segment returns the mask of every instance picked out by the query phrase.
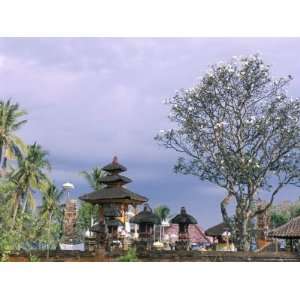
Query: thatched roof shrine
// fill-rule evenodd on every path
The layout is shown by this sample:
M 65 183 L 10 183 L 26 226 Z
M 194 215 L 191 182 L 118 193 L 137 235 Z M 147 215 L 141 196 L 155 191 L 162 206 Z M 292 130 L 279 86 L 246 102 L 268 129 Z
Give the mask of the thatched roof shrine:
M 216 237 L 222 236 L 223 233 L 231 230 L 229 228 L 225 223 L 220 223 L 206 230 L 205 233 L 207 236 Z
M 274 229 L 269 232 L 268 236 L 271 237 L 285 239 L 300 239 L 300 216 L 294 218 L 287 223 Z
M 180 213 L 181 214 L 176 215 L 174 218 L 170 220 L 170 223 L 175 224 L 197 224 L 197 220 L 192 216 L 188 214 L 187 213 L 185 207 L 182 207 Z
M 131 223 L 140 224 L 160 224 L 160 220 L 158 216 L 153 213 L 151 208 L 146 204 L 144 207 L 143 211 L 139 212 L 137 215 L 133 216 L 130 220 Z

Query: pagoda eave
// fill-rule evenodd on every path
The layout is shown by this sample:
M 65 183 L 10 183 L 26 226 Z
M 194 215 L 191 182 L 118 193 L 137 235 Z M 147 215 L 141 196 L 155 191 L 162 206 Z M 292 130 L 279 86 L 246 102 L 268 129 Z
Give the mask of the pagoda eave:
M 100 205 L 107 204 L 131 204 L 135 205 L 142 204 L 148 201 L 148 199 L 141 200 L 128 198 L 119 198 L 113 199 L 109 198 L 105 199 L 91 199 L 80 197 L 79 199 L 88 203 L 96 205 L 96 204 Z

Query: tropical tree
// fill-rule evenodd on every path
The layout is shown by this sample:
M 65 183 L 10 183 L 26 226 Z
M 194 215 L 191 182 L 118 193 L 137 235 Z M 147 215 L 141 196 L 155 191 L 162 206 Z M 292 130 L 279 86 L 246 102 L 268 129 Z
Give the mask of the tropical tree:
M 243 57 L 235 57 L 228 63 L 221 63 L 214 65 L 210 69 L 193 88 L 180 90 L 167 103 L 171 106 L 170 120 L 176 124 L 174 128 L 166 131 L 162 130 L 155 138 L 167 148 L 175 150 L 181 154 L 175 167 L 175 171 L 184 174 L 191 174 L 225 189 L 226 196 L 221 203 L 221 212 L 224 220 L 228 225 L 239 250 L 248 250 L 250 246 L 250 240 L 249 227 L 253 218 L 270 207 L 279 191 L 288 184 L 299 184 L 300 110 L 300 100 L 289 97 L 286 88 L 292 77 L 274 79 L 270 73 L 270 66 L 265 64 L 259 55 L 252 55 Z M 266 190 L 270 193 L 265 206 L 258 208 L 257 204 L 262 190 Z M 228 209 L 229 202 L 236 208 L 233 216 L 229 216 Z
M 16 187 L 6 179 L 1 178 L 0 181 L 0 261 L 6 260 L 9 253 L 15 249 L 19 248 L 21 241 L 21 234 L 16 231 L 11 230 L 12 219 L 10 213 L 12 204 L 11 201 L 11 197 L 15 188 Z M 18 225 L 20 220 L 17 220 Z
M 18 168 L 11 174 L 10 179 L 16 186 L 16 191 L 14 196 L 13 223 L 15 223 L 15 219 L 19 208 L 22 204 L 22 212 L 24 213 L 28 205 L 32 209 L 35 205 L 35 200 L 33 194 L 34 190 L 42 190 L 47 185 L 49 181 L 45 171 L 50 169 L 50 164 L 47 158 L 48 153 L 42 149 L 42 147 L 36 143 L 27 147 L 27 153 L 24 158 L 20 157 L 18 159 Z
M 13 104 L 10 100 L 5 101 L 1 99 L 0 104 L 0 167 L 5 168 L 7 159 L 11 159 L 15 158 L 25 151 L 26 151 L 26 146 L 22 140 L 14 133 L 23 126 L 28 120 L 21 119 L 27 114 L 24 110 L 20 110 L 18 103 Z
M 39 214 L 41 225 L 42 232 L 41 236 L 46 238 L 45 239 L 47 247 L 47 259 L 49 256 L 49 251 L 51 246 L 55 246 L 57 244 L 60 237 L 61 224 L 63 215 L 60 204 L 60 200 L 63 195 L 63 190 L 59 190 L 54 184 L 49 184 L 46 189 L 42 191 L 42 205 Z
M 161 222 L 166 221 L 170 215 L 170 208 L 168 206 L 164 205 L 161 205 L 159 206 L 154 209 L 154 213 L 158 216 Z
M 85 202 L 81 204 L 78 215 L 78 224 L 77 224 L 80 230 L 84 230 L 84 231 L 88 229 L 93 225 L 99 214 L 99 211 L 98 206 L 90 204 L 90 203 Z M 89 185 L 93 190 L 97 191 L 103 188 L 104 186 L 102 182 L 101 184 L 101 180 L 106 174 L 101 168 L 97 167 L 96 167 L 89 171 L 82 171 L 80 174 L 85 178 Z
M 84 232 L 94 225 L 96 219 L 97 221 L 99 214 L 99 212 L 98 207 L 89 203 L 85 202 L 83 202 L 80 207 L 79 209 L 77 222 L 77 226 L 78 228 L 81 232 L 84 231 Z
M 101 180 L 105 175 L 106 173 L 101 169 L 102 168 L 96 167 L 89 171 L 82 171 L 80 174 L 85 178 L 89 185 L 93 190 L 97 191 L 103 188 L 104 186 Z
M 285 201 L 276 205 L 273 205 L 270 210 L 269 214 L 270 216 L 271 226 L 274 228 L 278 227 L 286 223 L 292 219 L 298 216 L 300 216 L 300 200 L 299 200 L 295 202 Z
M 161 239 L 161 238 L 164 234 L 164 227 L 162 226 L 162 222 L 167 221 L 168 217 L 170 217 L 170 210 L 168 206 L 164 205 L 160 205 L 154 209 L 154 214 L 155 214 L 159 217 L 160 221 L 161 224 L 159 228 L 160 230 L 160 241 Z

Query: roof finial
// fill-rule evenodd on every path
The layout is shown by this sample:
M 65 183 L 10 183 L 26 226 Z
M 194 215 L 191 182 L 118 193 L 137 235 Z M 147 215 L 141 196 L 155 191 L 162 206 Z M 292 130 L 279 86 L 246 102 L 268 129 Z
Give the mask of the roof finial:
M 115 164 L 119 163 L 118 162 L 118 159 L 116 155 L 115 157 L 114 155 L 112 163 Z

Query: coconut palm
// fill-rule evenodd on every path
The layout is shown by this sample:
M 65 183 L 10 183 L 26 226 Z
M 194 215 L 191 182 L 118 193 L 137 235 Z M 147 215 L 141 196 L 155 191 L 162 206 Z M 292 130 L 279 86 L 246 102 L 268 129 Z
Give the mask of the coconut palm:
M 165 205 L 161 205 L 157 207 L 154 210 L 155 215 L 159 216 L 160 222 L 162 225 L 162 222 L 167 220 L 170 215 L 170 208 Z M 164 233 L 162 231 L 162 226 L 161 224 L 160 226 L 160 239 L 161 241 L 161 237 Z
M 63 194 L 63 190 L 58 190 L 58 189 L 55 185 L 50 183 L 42 192 L 42 205 L 40 213 L 41 220 L 43 220 L 44 221 L 47 234 L 47 259 L 49 256 L 50 245 L 51 233 L 51 229 L 53 229 L 53 221 L 56 221 L 58 226 L 59 226 L 59 219 L 61 215 L 60 202 L 61 197 L 62 198 Z
M 104 186 L 100 181 L 106 174 L 101 168 L 95 167 L 90 172 L 86 171 L 82 171 L 80 174 L 85 178 L 92 189 L 97 191 L 103 188 Z
M 164 205 L 159 205 L 161 206 L 156 207 L 154 211 L 155 214 L 159 217 L 161 222 L 166 221 L 167 219 L 170 215 L 170 208 Z
M 48 153 L 41 148 L 41 146 L 36 143 L 32 144 L 34 145 L 27 146 L 27 153 L 24 158 L 20 157 L 18 158 L 19 168 L 14 171 L 10 176 L 10 180 L 16 184 L 16 189 L 15 202 L 13 216 L 13 224 L 14 224 L 17 212 L 20 206 L 21 202 L 23 203 L 22 212 L 24 213 L 28 205 L 32 208 L 35 206 L 35 201 L 33 195 L 34 190 L 42 190 L 47 185 L 49 181 L 47 175 L 45 174 L 45 170 L 50 170 L 50 164 L 47 158 Z
M 98 206 L 93 205 L 89 203 L 82 203 L 80 208 L 79 211 L 79 226 L 80 228 L 85 230 L 91 227 L 93 224 L 98 215 Z M 92 189 L 97 191 L 103 188 L 105 186 L 99 181 L 107 174 L 102 169 L 98 167 L 94 167 L 90 172 L 86 171 L 81 172 L 80 174 L 85 178 L 89 185 Z
M 14 133 L 19 129 L 28 121 L 19 119 L 28 114 L 23 110 L 19 110 L 19 103 L 12 104 L 10 100 L 5 101 L 1 99 L 0 104 L 0 166 L 5 170 L 7 159 L 14 159 L 26 150 L 26 146 L 22 140 Z

